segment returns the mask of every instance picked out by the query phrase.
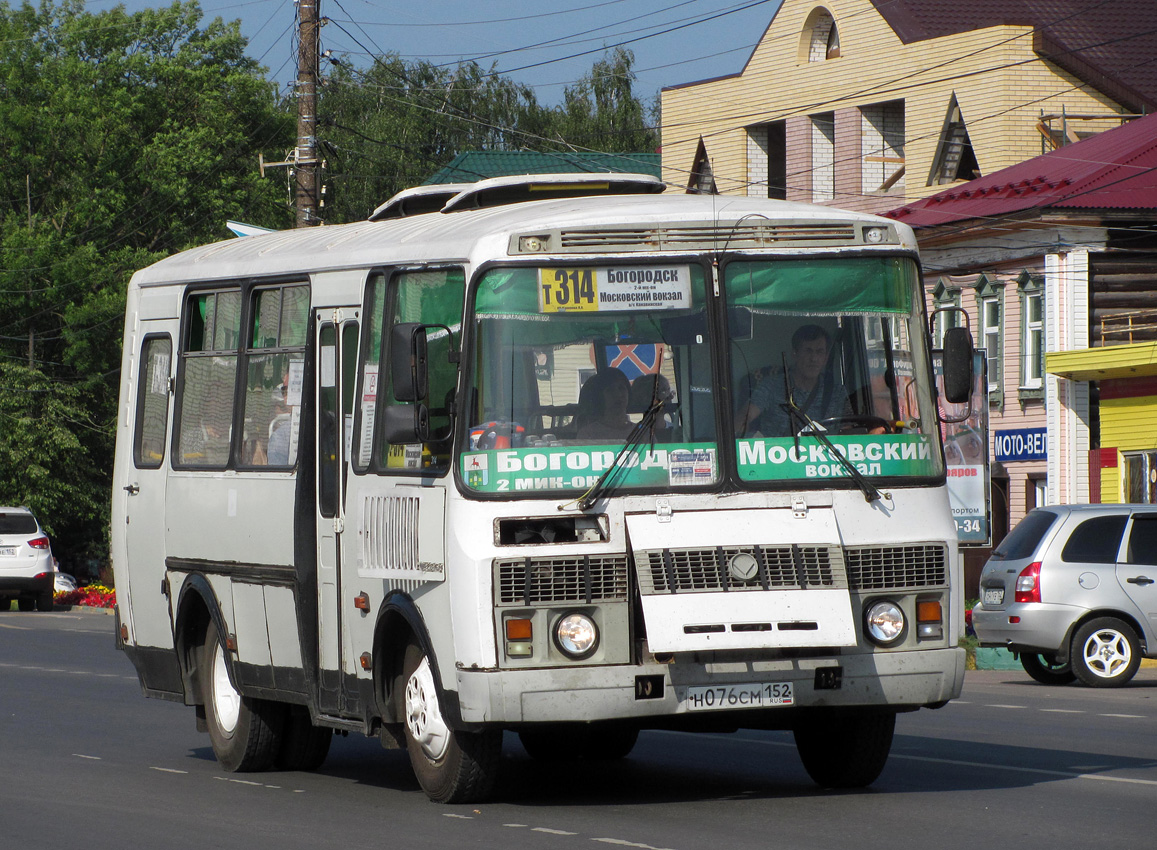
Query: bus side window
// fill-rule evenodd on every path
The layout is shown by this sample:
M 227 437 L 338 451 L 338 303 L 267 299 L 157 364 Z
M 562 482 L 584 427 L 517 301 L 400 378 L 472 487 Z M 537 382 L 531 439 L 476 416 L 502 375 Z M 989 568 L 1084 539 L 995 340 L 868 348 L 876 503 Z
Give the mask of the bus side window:
M 252 294 L 249 337 L 246 346 L 246 379 L 243 427 L 237 463 L 242 466 L 285 468 L 294 465 L 297 457 L 303 396 L 304 352 L 308 332 L 309 286 L 298 284 L 258 289 Z
M 185 467 L 225 468 L 229 462 L 240 334 L 241 300 L 240 288 L 196 292 L 186 299 L 175 432 L 176 463 Z
M 422 445 L 392 445 L 382 442 L 379 466 L 392 470 L 422 469 L 427 472 L 442 472 L 449 468 L 451 427 L 450 406 L 453 402 L 458 376 L 457 364 L 450 360 L 450 350 L 457 351 L 461 340 L 460 330 L 466 278 L 461 267 L 399 273 L 392 280 L 389 325 L 414 321 L 426 325 L 441 325 L 451 329 L 452 337 L 443 328 L 430 327 L 427 334 L 429 387 L 427 398 L 423 400 L 428 407 L 430 432 L 434 439 Z M 381 403 L 398 404 L 389 385 Z M 380 378 L 389 384 L 389 370 L 385 369 Z
M 168 419 L 169 384 L 172 350 L 172 339 L 167 335 L 146 337 L 142 346 L 138 386 L 134 441 L 134 461 L 137 468 L 158 468 L 163 463 Z

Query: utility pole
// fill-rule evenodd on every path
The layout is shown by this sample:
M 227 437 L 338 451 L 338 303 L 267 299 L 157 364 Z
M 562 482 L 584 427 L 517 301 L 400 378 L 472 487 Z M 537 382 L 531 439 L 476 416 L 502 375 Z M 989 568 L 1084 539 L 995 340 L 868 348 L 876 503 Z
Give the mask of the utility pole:
M 294 158 L 296 227 L 314 226 L 323 223 L 320 214 L 320 162 L 316 137 L 319 63 L 320 0 L 299 0 L 299 45 L 296 90 L 298 105 L 297 140 Z

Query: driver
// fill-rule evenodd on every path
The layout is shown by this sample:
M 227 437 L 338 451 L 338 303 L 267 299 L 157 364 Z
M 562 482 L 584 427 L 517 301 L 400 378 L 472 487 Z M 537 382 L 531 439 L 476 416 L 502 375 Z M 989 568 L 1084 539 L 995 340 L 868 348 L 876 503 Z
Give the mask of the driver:
M 852 415 L 848 392 L 826 367 L 832 343 L 827 330 L 816 324 L 804 324 L 796 330 L 791 339 L 793 357 L 786 383 L 782 370 L 773 370 L 756 386 L 747 405 L 737 419 L 736 436 L 790 437 L 805 424 L 789 415 L 785 383 L 790 386 L 793 402 L 816 422 L 831 418 L 840 418 Z

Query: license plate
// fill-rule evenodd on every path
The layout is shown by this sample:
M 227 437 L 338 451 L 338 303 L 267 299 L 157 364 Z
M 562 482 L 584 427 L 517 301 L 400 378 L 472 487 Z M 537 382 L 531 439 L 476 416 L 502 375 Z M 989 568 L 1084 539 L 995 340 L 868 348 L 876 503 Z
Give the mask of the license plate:
M 0 557 L 15 557 L 17 554 L 17 547 L 0 547 Z
M 682 702 L 688 711 L 719 710 L 793 705 L 793 686 L 791 682 L 777 682 L 775 683 L 753 683 L 690 687 Z
M 985 588 L 983 592 L 983 603 L 989 605 L 999 605 L 1003 603 L 1005 588 Z

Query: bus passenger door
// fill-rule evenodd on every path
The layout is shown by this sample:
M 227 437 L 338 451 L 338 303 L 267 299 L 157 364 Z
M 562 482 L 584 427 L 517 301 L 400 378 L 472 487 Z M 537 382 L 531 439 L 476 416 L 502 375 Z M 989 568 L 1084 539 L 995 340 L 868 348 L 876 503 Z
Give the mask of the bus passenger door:
M 345 526 L 345 456 L 348 450 L 348 430 L 353 408 L 353 384 L 358 333 L 357 321 L 343 321 L 342 310 L 318 313 L 317 330 L 316 408 L 316 497 L 318 625 L 318 703 L 320 711 L 341 713 L 352 708 L 347 702 L 357 699 L 356 691 L 346 693 L 344 682 L 341 564 L 341 539 Z

